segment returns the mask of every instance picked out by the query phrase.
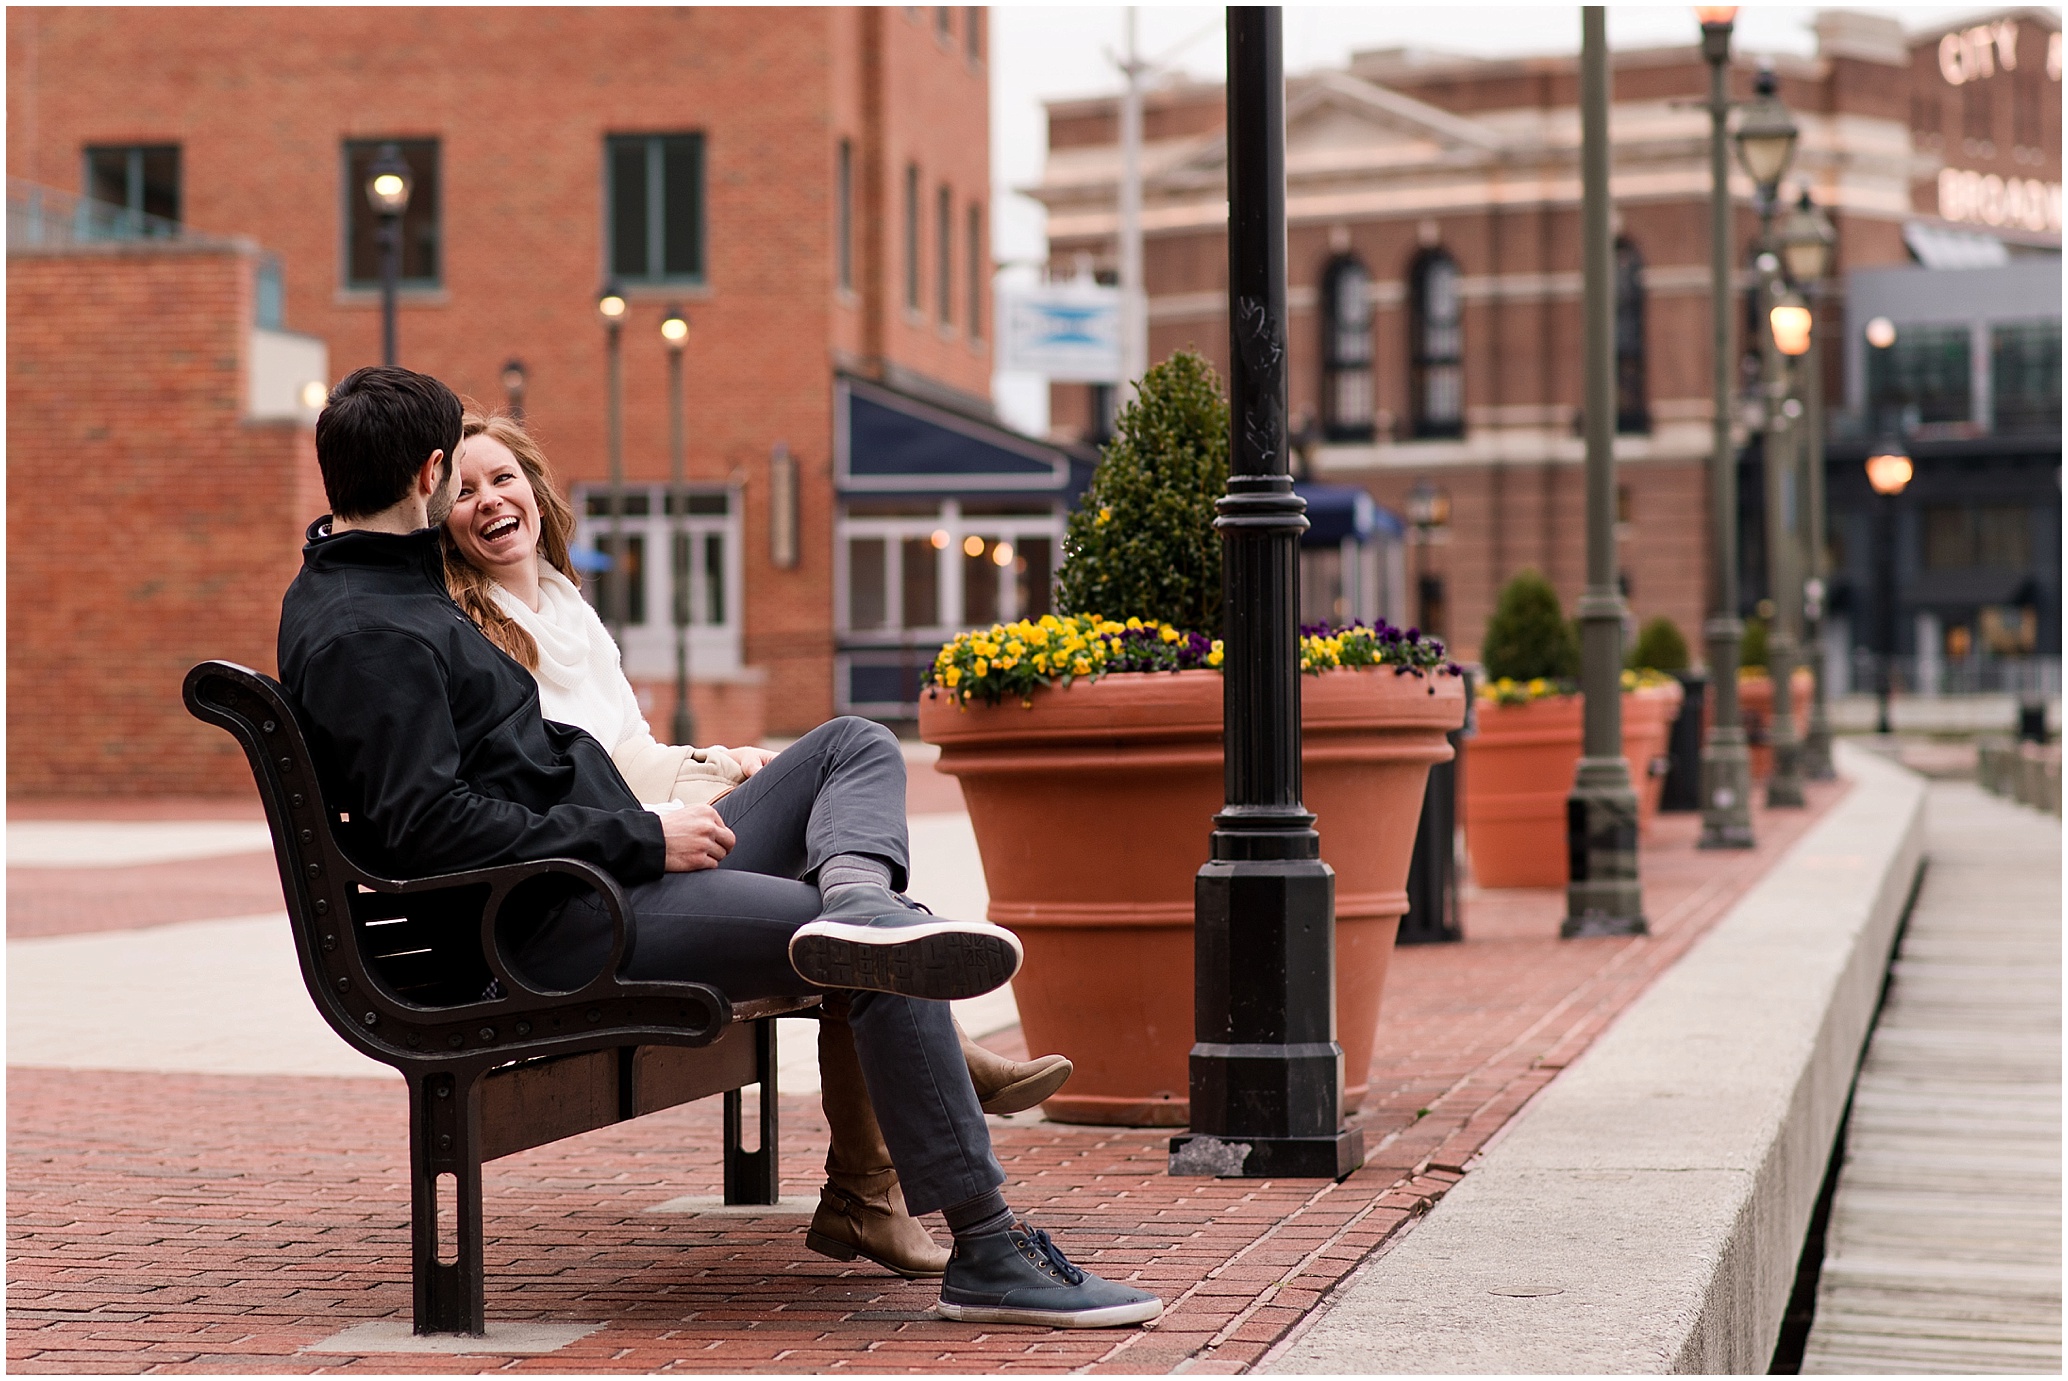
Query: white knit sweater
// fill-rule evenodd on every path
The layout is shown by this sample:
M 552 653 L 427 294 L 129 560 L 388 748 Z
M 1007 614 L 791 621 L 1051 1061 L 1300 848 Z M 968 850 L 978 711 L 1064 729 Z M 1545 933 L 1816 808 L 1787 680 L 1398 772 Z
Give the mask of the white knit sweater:
M 619 651 L 599 617 L 571 582 L 554 567 L 540 563 L 540 608 L 534 612 L 517 596 L 497 584 L 493 592 L 501 608 L 535 640 L 540 661 L 533 674 L 539 684 L 542 717 L 584 729 L 610 750 L 614 762 L 640 801 L 651 804 L 674 799 L 693 804 L 709 803 L 746 778 L 736 761 L 721 747 L 700 749 L 660 744 L 655 740 L 622 669 Z

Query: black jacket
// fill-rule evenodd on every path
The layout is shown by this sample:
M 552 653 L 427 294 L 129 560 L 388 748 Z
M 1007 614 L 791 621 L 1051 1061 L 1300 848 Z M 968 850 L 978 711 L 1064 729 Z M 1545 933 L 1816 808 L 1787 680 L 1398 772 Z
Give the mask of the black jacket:
M 278 650 L 281 680 L 303 716 L 328 802 L 349 814 L 348 847 L 363 867 L 407 878 L 552 857 L 571 857 L 597 864 L 628 885 L 661 876 L 665 850 L 659 817 L 641 807 L 601 744 L 582 730 L 542 720 L 536 683 L 527 671 L 488 640 L 447 594 L 435 529 L 403 536 L 359 531 L 331 535 L 328 516 L 310 526 L 303 567 L 284 596 Z

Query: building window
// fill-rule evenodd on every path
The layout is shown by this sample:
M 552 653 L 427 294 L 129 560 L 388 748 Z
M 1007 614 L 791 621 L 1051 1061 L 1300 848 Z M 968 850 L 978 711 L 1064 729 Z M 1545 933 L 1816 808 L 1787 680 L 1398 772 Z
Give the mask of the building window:
M 936 236 L 937 270 L 936 275 L 937 313 L 940 324 L 944 327 L 952 326 L 953 218 L 953 196 L 950 188 L 942 184 L 937 193 Z
M 110 233 L 126 236 L 174 234 L 181 220 L 181 153 L 179 145 L 88 146 L 84 151 L 85 197 L 122 213 L 110 218 Z
M 838 143 L 836 159 L 836 280 L 839 288 L 851 291 L 854 285 L 853 274 L 853 149 L 851 141 L 844 139 Z
M 916 164 L 908 164 L 904 182 L 904 294 L 907 311 L 916 312 L 920 311 L 920 173 Z
M 379 287 L 381 280 L 380 218 L 373 210 L 365 192 L 370 169 L 385 147 L 392 145 L 410 170 L 411 187 L 408 205 L 400 219 L 401 245 L 399 280 L 404 285 L 435 288 L 442 279 L 440 146 L 438 140 L 353 140 L 345 143 L 345 183 L 343 192 L 348 211 L 347 287 Z
M 983 7 L 965 7 L 965 51 L 967 59 L 972 63 L 982 63 L 983 57 L 985 11 Z
M 1457 437 L 1463 434 L 1462 349 L 1460 274 L 1453 258 L 1437 248 L 1420 255 L 1411 271 L 1410 332 L 1410 397 L 1413 434 L 1418 437 Z
M 970 203 L 967 216 L 967 247 L 969 274 L 967 304 L 968 335 L 972 341 L 982 340 L 983 305 L 988 294 L 989 278 L 988 252 L 983 233 L 983 207 L 977 203 Z
M 1055 558 L 1060 549 L 1063 519 L 1048 502 L 965 500 L 850 500 L 845 504 L 840 522 L 845 587 L 842 630 L 860 642 L 916 640 L 932 644 L 957 629 L 1052 613 Z
M 944 43 L 952 42 L 952 7 L 935 7 L 935 28 L 937 37 Z
M 1911 122 L 1914 133 L 1923 141 L 1935 144 L 1940 139 L 1942 97 L 1937 89 L 1914 92 L 1911 97 Z
M 1961 570 L 1980 567 L 2016 571 L 2025 570 L 2031 562 L 2030 510 L 2018 505 L 1982 505 L 1936 504 L 1923 507 L 1923 556 L 1926 570 Z
M 606 141 L 608 230 L 611 274 L 625 283 L 701 281 L 705 277 L 704 222 L 704 139 L 700 133 L 666 135 L 609 136 Z
M 1650 429 L 1646 377 L 1645 300 L 1642 254 L 1631 241 L 1619 239 L 1615 246 L 1615 291 L 1616 430 L 1620 433 L 1647 433 Z
M 1938 326 L 1900 326 L 1897 340 L 1888 348 L 1869 351 L 1866 389 L 1876 426 L 1962 423 L 1973 420 L 1970 330 L 1966 325 Z
M 1355 257 L 1343 256 L 1330 263 L 1323 275 L 1323 362 L 1322 401 L 1324 432 L 1329 441 L 1367 441 L 1373 438 L 1372 315 L 1369 273 Z
M 2044 142 L 2044 103 L 2050 93 L 2035 73 L 2021 74 L 2014 84 L 2012 93 L 2013 111 L 2014 143 L 2022 148 L 2040 150 Z
M 2060 320 L 1997 325 L 1991 330 L 1991 370 L 1994 428 L 1998 432 L 2059 432 L 2062 425 L 2061 391 L 2062 377 Z
M 1115 385 L 1107 383 L 1088 384 L 1088 400 L 1090 416 L 1090 429 L 1086 441 L 1095 446 L 1102 447 L 1112 439 L 1117 430 L 1118 391 Z
M 1985 142 L 1993 141 L 1994 127 L 1994 97 L 1995 84 L 1987 81 L 1971 81 L 1962 88 L 1963 120 L 1963 137 L 1970 141 Z

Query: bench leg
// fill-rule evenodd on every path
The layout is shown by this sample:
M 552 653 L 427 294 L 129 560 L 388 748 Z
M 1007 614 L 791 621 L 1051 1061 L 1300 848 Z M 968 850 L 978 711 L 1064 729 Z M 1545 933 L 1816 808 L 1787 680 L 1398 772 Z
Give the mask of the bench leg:
M 724 1201 L 728 1204 L 776 1204 L 779 1200 L 776 1019 L 763 1017 L 754 1023 L 757 1077 L 760 1093 L 759 1150 L 748 1152 L 741 1145 L 743 1101 L 740 1089 L 724 1092 Z
M 483 1335 L 485 1322 L 482 1241 L 478 1087 L 475 1077 L 440 1073 L 410 1076 L 413 1300 L 414 1332 Z M 457 1255 L 448 1264 L 439 1259 L 438 1177 L 449 1174 L 456 1179 Z

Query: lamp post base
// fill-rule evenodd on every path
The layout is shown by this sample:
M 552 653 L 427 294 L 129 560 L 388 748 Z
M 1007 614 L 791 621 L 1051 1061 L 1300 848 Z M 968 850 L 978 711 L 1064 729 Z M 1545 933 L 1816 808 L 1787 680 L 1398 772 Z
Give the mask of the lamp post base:
M 1363 1130 L 1349 1127 L 1329 1136 L 1299 1137 L 1238 1137 L 1189 1132 L 1171 1137 L 1168 1173 L 1173 1176 L 1344 1179 L 1364 1163 Z
M 1242 1177 L 1342 1177 L 1363 1163 L 1362 1133 L 1342 1126 L 1343 1051 L 1334 1038 L 1334 873 L 1319 858 L 1226 858 L 1229 853 L 1299 852 L 1306 840 L 1246 837 L 1219 830 L 1214 837 L 1215 859 L 1202 866 L 1195 880 L 1195 1042 L 1189 1056 L 1190 1130 L 1171 1141 L 1170 1174 Z
M 1749 849 L 1756 846 L 1750 819 L 1751 781 L 1749 753 L 1742 728 L 1713 728 L 1705 743 L 1701 761 L 1701 785 L 1703 821 L 1698 847 L 1705 849 Z
M 1637 799 L 1629 783 L 1627 763 L 1620 757 L 1582 759 L 1577 769 L 1574 790 L 1567 802 L 1569 869 L 1567 914 L 1561 926 L 1562 938 L 1646 934 L 1638 866 Z

